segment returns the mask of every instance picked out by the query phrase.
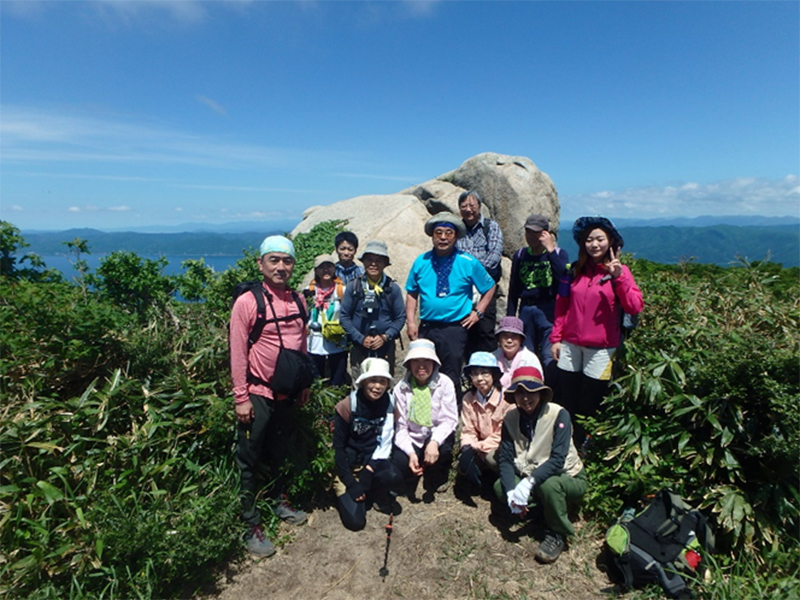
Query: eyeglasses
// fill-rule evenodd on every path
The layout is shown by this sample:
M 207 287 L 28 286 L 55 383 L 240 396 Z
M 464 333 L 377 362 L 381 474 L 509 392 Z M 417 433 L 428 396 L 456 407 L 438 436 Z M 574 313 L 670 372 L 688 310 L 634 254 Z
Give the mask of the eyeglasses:
M 476 379 L 482 377 L 487 377 L 491 376 L 491 371 L 487 369 L 477 369 L 473 368 L 470 372 L 470 379 Z
M 433 235 L 436 237 L 442 237 L 448 239 L 455 237 L 456 234 L 455 230 L 448 228 L 438 228 L 433 231 Z

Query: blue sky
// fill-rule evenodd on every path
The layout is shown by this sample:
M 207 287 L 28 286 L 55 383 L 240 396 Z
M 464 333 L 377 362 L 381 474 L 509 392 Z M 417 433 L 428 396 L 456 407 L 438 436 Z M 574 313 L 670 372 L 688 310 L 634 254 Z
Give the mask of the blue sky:
M 280 2 L 229 0 L 223 2 L 118 0 L 90 1 L 0 1 L 0 217 L 24 229 L 111 228 L 188 223 L 300 219 L 303 209 L 360 195 L 392 193 L 454 169 L 471 156 L 488 151 L 530 157 L 556 184 L 565 220 L 584 214 L 603 214 L 613 218 L 751 214 L 774 216 L 800 213 L 800 2 Z

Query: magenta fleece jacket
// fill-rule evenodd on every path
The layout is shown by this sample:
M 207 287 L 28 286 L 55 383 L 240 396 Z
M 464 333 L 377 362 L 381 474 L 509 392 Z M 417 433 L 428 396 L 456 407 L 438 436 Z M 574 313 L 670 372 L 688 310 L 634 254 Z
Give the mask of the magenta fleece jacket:
M 613 348 L 619 346 L 620 336 L 620 310 L 633 315 L 640 313 L 644 306 L 641 292 L 627 266 L 623 265 L 621 275 L 615 279 L 600 284 L 602 277 L 606 274 L 605 270 L 595 264 L 586 264 L 585 273 L 576 277 L 571 284 L 569 296 L 558 296 L 556 301 L 554 325 L 550 337 L 551 344 L 564 341 L 580 346 L 594 348 Z

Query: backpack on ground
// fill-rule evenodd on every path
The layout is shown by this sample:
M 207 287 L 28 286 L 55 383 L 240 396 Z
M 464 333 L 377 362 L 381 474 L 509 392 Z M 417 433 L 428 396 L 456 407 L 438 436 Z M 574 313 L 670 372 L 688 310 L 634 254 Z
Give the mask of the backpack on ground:
M 693 598 L 684 576 L 693 574 L 704 557 L 714 552 L 714 536 L 703 514 L 687 505 L 679 496 L 670 490 L 664 489 L 657 493 L 648 506 L 636 516 L 630 507 L 607 531 L 605 547 L 610 578 L 621 586 L 623 592 L 655 583 L 659 584 L 670 598 Z

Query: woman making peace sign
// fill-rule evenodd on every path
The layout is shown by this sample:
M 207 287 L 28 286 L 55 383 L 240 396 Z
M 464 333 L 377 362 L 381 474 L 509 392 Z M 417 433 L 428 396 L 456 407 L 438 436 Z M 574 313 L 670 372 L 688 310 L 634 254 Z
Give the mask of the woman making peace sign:
M 622 237 L 610 221 L 603 217 L 581 217 L 573 225 L 573 236 L 579 248 L 579 256 L 571 282 L 562 282 L 556 302 L 554 323 L 550 338 L 553 357 L 557 360 L 561 385 L 559 401 L 572 415 L 592 416 L 608 390 L 614 356 L 620 342 L 621 317 L 623 312 L 633 315 L 640 313 L 643 307 L 642 295 L 628 267 L 619 262 L 619 253 L 624 243 Z M 573 419 L 575 444 L 580 449 L 587 433 L 577 419 Z

